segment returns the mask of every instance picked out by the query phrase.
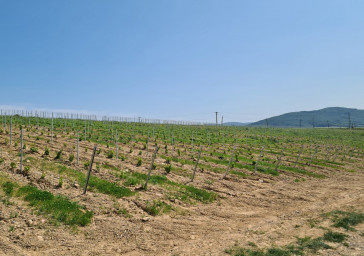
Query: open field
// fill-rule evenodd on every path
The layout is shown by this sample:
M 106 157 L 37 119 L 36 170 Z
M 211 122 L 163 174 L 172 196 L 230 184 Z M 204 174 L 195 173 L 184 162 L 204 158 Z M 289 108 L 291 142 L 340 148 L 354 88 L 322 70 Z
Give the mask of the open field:
M 364 174 L 363 169 L 364 129 L 274 129 L 235 127 L 195 126 L 108 121 L 96 121 L 12 116 L 11 123 L 8 115 L 6 127 L 3 116 L 0 134 L 0 199 L 0 254 L 9 255 L 252 255 L 364 255 Z M 97 148 L 87 193 L 82 195 L 93 149 L 96 144 Z M 159 149 L 152 167 L 152 157 L 157 145 Z M 144 187 L 150 168 L 151 174 L 148 185 Z M 23 130 L 23 141 L 19 138 Z M 24 162 L 20 168 L 21 156 Z

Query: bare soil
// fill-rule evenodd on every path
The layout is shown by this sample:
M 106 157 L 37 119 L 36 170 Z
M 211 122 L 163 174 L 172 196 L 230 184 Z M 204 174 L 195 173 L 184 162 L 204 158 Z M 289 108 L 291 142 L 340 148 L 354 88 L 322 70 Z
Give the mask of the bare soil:
M 191 204 L 177 200 L 167 201 L 163 187 L 149 185 L 147 192 L 141 192 L 136 196 L 118 199 L 101 193 L 89 192 L 85 195 L 81 195 L 82 189 L 74 186 L 74 181 L 65 177 L 63 188 L 57 188 L 58 178 L 56 173 L 47 173 L 45 180 L 39 180 L 42 171 L 37 167 L 32 168 L 30 176 L 26 177 L 10 169 L 10 162 L 17 158 L 14 150 L 10 150 L 2 143 L 1 154 L 6 161 L 0 165 L 0 171 L 13 180 L 25 185 L 31 183 L 39 188 L 48 190 L 56 194 L 62 194 L 79 203 L 95 213 L 92 223 L 85 227 L 71 227 L 52 224 L 46 216 L 39 215 L 25 202 L 17 198 L 11 198 L 11 206 L 0 202 L 0 255 L 189 255 L 226 255 L 224 250 L 236 244 L 244 247 L 253 241 L 259 248 L 280 247 L 296 242 L 296 237 L 321 236 L 324 232 L 323 227 L 343 232 L 342 230 L 331 227 L 331 223 L 320 214 L 335 210 L 364 211 L 364 181 L 363 162 L 359 159 L 339 170 L 324 168 L 318 172 L 326 174 L 327 178 L 321 179 L 305 177 L 305 181 L 295 182 L 296 177 L 303 177 L 298 174 L 283 172 L 278 178 L 259 173 L 248 178 L 230 176 L 223 181 L 222 174 L 198 170 L 193 185 L 216 192 L 220 197 L 217 201 L 207 204 L 199 203 Z M 334 249 L 319 251 L 323 255 L 364 255 L 364 237 L 359 234 L 364 231 L 364 224 L 356 227 L 357 231 L 344 231 L 349 235 L 346 246 L 339 244 L 330 244 Z M 136 203 L 154 199 L 164 200 L 179 210 L 157 216 L 150 216 Z M 122 163 L 122 168 L 146 173 L 150 155 L 143 159 L 143 165 L 138 168 L 132 162 Z M 109 170 L 101 168 L 95 175 L 104 179 L 116 180 Z M 185 177 L 170 172 L 168 179 L 181 183 L 189 180 Z M 83 147 L 88 145 L 89 149 L 87 154 L 83 152 L 83 159 L 89 159 L 92 143 L 83 143 Z M 126 209 L 131 216 L 125 216 L 117 212 L 118 207 Z M 107 160 L 111 165 L 120 166 L 120 160 Z M 62 138 L 58 138 L 53 150 L 63 144 Z M 41 153 L 29 155 L 38 159 L 43 159 Z M 47 144 L 39 141 L 41 152 Z M 122 145 L 125 153 L 130 148 Z M 163 159 L 157 158 L 157 163 L 163 163 Z M 69 164 L 80 170 L 84 168 Z M 140 150 L 134 150 L 135 155 Z

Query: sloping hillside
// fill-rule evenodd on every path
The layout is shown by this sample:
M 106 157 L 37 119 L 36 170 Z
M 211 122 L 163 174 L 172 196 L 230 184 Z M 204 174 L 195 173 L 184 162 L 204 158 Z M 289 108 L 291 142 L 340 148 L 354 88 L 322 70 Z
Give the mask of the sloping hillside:
M 364 127 L 364 110 L 353 109 L 351 108 L 334 107 L 330 107 L 319 110 L 311 111 L 292 112 L 262 120 L 254 123 L 250 124 L 250 126 L 266 126 L 268 122 L 268 127 L 336 127 L 346 127 L 350 126 L 359 127 Z

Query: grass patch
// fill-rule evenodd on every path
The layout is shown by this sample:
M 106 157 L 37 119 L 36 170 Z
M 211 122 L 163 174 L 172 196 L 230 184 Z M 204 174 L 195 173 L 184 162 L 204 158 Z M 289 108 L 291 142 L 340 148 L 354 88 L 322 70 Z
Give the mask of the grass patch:
M 151 175 L 149 181 L 150 184 L 164 186 L 171 190 L 176 190 L 170 197 L 176 198 L 183 201 L 189 202 L 191 199 L 205 203 L 209 203 L 212 202 L 218 198 L 218 196 L 216 193 L 194 187 L 195 186 L 181 184 L 168 180 L 167 176 L 155 175 Z M 147 177 L 147 175 L 142 173 L 134 172 L 127 172 L 123 171 L 119 177 L 125 180 L 123 185 L 129 185 L 144 184 Z
M 224 252 L 234 256 L 288 256 L 292 255 L 290 251 L 288 250 L 276 248 L 270 248 L 266 250 L 252 249 L 240 248 L 237 246 L 233 246 L 233 247 L 226 250 Z
M 178 194 L 180 197 L 180 199 L 185 201 L 189 197 L 201 202 L 206 203 L 212 202 L 217 199 L 217 194 L 215 193 L 200 189 L 196 188 L 192 186 L 181 186 L 181 188 L 178 192 Z
M 312 172 L 300 169 L 295 168 L 293 167 L 285 166 L 281 166 L 278 168 L 284 170 L 289 171 L 295 173 L 297 173 L 305 175 L 316 178 L 326 178 L 326 176 L 321 174 L 317 174 Z
M 310 237 L 306 237 L 304 238 L 298 238 L 297 241 L 298 247 L 298 251 L 302 251 L 306 249 L 316 253 L 318 250 L 323 249 L 330 249 L 331 247 L 325 243 L 324 244 L 323 239 L 324 238 L 320 237 L 313 239 Z
M 92 191 L 96 191 L 100 193 L 112 195 L 118 198 L 130 196 L 134 195 L 135 193 L 129 189 L 125 187 L 120 186 L 116 183 L 111 182 L 97 177 L 92 175 L 92 172 L 89 180 L 88 189 Z M 84 186 L 86 182 L 86 175 L 80 171 L 69 168 L 66 166 L 55 163 L 49 162 L 43 162 L 44 168 L 53 171 L 57 171 L 58 173 L 62 173 L 77 180 L 80 185 Z
M 323 240 L 336 243 L 341 243 L 345 241 L 347 236 L 348 235 L 346 235 L 342 233 L 329 231 L 325 233 L 323 237 Z
M 89 187 L 90 189 L 94 189 L 100 193 L 112 195 L 118 198 L 130 196 L 134 195 L 134 192 L 127 188 L 119 186 L 118 184 L 107 181 L 99 178 L 95 176 L 91 176 L 89 182 Z M 85 180 L 86 180 L 84 176 L 80 177 L 79 181 L 82 186 L 85 184 Z
M 333 226 L 335 227 L 339 227 L 343 228 L 347 230 L 356 230 L 352 227 L 363 222 L 364 222 L 364 214 L 356 212 L 355 212 L 334 211 L 327 214 L 327 215 L 332 217 L 334 222 Z
M 149 201 L 146 202 L 146 205 L 144 210 L 149 214 L 153 216 L 156 216 L 163 213 L 169 213 L 173 208 L 172 206 L 162 201 L 158 200 L 154 200 L 153 202 Z
M 117 171 L 121 170 L 117 167 L 112 165 L 107 162 L 105 162 L 102 164 L 102 168 L 112 170 Z
M 30 206 L 37 208 L 38 212 L 44 214 L 49 215 L 58 222 L 61 222 L 67 225 L 74 225 L 85 226 L 90 223 L 93 216 L 93 212 L 89 211 L 83 211 L 81 206 L 74 202 L 69 201 L 66 197 L 60 196 L 59 195 L 55 196 L 51 193 L 47 191 L 40 190 L 34 187 L 28 185 L 23 187 L 19 188 L 16 195 L 22 197 L 25 201 L 29 202 Z
M 2 185 L 3 189 L 3 190 L 7 196 L 12 196 L 14 190 L 15 184 L 11 182 L 8 181 L 6 182 Z
M 85 226 L 90 223 L 93 216 L 93 212 L 91 211 L 84 210 L 82 206 L 74 202 L 69 201 L 66 197 L 58 195 L 54 195 L 50 192 L 38 189 L 35 187 L 27 185 L 28 186 L 20 186 L 16 183 L 6 181 L 3 177 L 0 181 L 2 184 L 2 188 L 6 195 L 10 196 L 14 195 L 21 198 L 25 201 L 29 202 L 29 205 L 37 209 L 38 213 L 43 214 L 50 217 L 57 223 L 62 223 L 68 225 Z

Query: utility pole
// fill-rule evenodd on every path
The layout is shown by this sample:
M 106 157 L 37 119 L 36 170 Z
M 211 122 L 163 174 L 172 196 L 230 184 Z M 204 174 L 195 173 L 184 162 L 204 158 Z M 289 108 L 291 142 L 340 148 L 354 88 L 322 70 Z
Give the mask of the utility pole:
M 218 121 L 217 116 L 218 116 L 218 112 L 215 112 L 216 116 L 216 127 L 218 125 Z
M 327 127 L 330 128 L 329 121 L 327 121 Z
M 302 126 L 302 120 L 300 120 L 300 129 Z
M 266 128 L 268 128 L 268 119 L 266 119 Z
M 312 121 L 313 128 L 315 128 L 314 118 L 313 116 Z
M 223 126 L 223 115 L 221 121 L 221 126 Z

